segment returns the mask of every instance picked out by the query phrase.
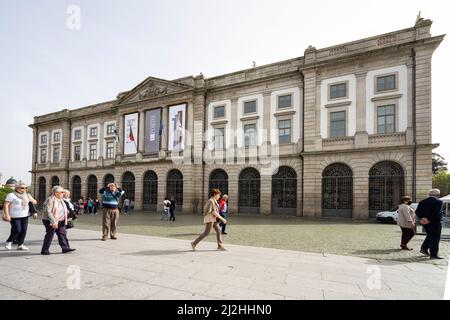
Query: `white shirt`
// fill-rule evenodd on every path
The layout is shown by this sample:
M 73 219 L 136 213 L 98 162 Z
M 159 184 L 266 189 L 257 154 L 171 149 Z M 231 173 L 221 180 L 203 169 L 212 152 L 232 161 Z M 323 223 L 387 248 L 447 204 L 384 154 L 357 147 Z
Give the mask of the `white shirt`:
M 124 202 L 124 206 L 129 206 L 130 202 L 130 200 L 129 199 L 125 199 Z
M 9 193 L 6 198 L 5 201 L 10 203 L 9 209 L 9 213 L 11 218 L 25 218 L 29 216 L 29 207 L 27 206 L 26 208 L 22 208 L 22 202 L 24 202 L 13 193 Z M 31 200 L 33 199 L 30 195 L 29 198 Z
M 171 203 L 169 200 L 165 200 L 164 202 L 164 206 L 167 208 L 170 207 Z

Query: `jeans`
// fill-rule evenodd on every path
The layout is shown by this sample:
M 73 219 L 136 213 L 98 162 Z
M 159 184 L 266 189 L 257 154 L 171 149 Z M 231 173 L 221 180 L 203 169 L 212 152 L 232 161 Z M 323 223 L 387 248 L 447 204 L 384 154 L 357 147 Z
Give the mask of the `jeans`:
M 428 224 L 423 226 L 427 235 L 421 247 L 421 250 L 426 252 L 430 249 L 430 256 L 438 256 L 440 238 L 441 238 L 442 225 L 442 221 L 433 221 Z
M 24 217 L 26 218 L 11 218 L 10 225 L 11 223 L 11 232 L 9 237 L 6 242 L 12 242 L 16 240 L 18 245 L 23 245 L 26 236 L 28 224 L 28 217 Z
M 162 212 L 161 220 L 169 220 L 169 214 L 170 216 L 169 210 L 170 212 L 169 208 L 164 208 Z
M 222 222 L 220 222 L 219 224 L 221 227 L 222 233 L 223 235 L 226 231 L 226 228 L 227 224 L 225 224 Z M 221 216 L 226 219 L 228 219 L 228 213 L 224 212 L 221 212 L 220 215 Z

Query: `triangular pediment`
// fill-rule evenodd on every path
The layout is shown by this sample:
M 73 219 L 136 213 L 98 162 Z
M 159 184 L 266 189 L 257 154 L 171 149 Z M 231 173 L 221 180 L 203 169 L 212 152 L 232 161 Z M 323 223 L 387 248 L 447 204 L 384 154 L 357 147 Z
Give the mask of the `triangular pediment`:
M 159 97 L 178 92 L 193 89 L 193 87 L 185 84 L 166 80 L 153 77 L 149 77 L 143 81 L 130 91 L 120 93 L 117 97 L 118 101 L 118 104 L 123 104 L 141 101 Z

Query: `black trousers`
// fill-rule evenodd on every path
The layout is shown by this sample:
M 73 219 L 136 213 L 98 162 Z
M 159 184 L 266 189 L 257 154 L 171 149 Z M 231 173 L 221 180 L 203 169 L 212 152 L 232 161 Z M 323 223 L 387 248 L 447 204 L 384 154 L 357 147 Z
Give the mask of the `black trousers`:
M 172 221 L 175 221 L 175 211 L 176 210 L 172 209 L 170 211 L 170 219 L 168 220 Z
M 415 231 L 414 229 L 406 228 L 401 227 L 402 233 L 401 241 L 401 245 L 402 247 L 406 247 L 410 240 L 414 237 L 415 233 Z
M 12 242 L 16 241 L 18 245 L 23 245 L 26 236 L 28 224 L 29 217 L 24 217 L 26 218 L 11 218 L 10 225 L 11 223 L 11 232 L 9 237 L 6 242 Z
M 438 256 L 440 238 L 441 238 L 442 225 L 441 221 L 433 221 L 428 224 L 423 226 L 427 235 L 421 247 L 421 250 L 426 251 L 430 250 L 430 256 Z
M 49 252 L 49 249 L 53 239 L 55 232 L 57 235 L 59 244 L 61 247 L 63 251 L 68 249 L 71 247 L 67 238 L 67 234 L 65 225 L 65 221 L 62 221 L 58 222 L 58 229 L 54 230 L 51 226 L 50 221 L 46 220 L 42 220 L 44 225 L 46 229 L 46 233 L 43 244 L 41 252 Z

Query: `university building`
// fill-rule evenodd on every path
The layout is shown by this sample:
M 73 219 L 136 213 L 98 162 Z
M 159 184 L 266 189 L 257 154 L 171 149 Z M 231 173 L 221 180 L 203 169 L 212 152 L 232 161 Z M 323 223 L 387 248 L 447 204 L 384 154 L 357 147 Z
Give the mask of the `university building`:
M 212 188 L 217 187 L 229 195 L 230 211 L 243 214 L 276 214 L 315 217 L 346 217 L 358 219 L 373 217 L 376 212 L 394 207 L 403 195 L 410 195 L 417 200 L 423 198 L 431 187 L 431 162 L 433 150 L 431 124 L 431 56 L 445 36 L 431 36 L 431 21 L 419 18 L 414 27 L 321 49 L 309 46 L 301 57 L 210 78 L 199 75 L 170 80 L 149 77 L 129 91 L 119 93 L 115 100 L 76 109 L 68 109 L 36 117 L 30 126 L 33 130 L 32 183 L 36 198 L 42 201 L 49 195 L 52 186 L 61 185 L 72 190 L 72 199 L 100 196 L 97 190 L 111 181 L 117 182 L 135 202 L 135 208 L 150 211 L 161 210 L 165 197 L 176 199 L 179 210 L 188 213 L 199 213 Z

